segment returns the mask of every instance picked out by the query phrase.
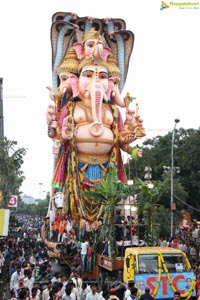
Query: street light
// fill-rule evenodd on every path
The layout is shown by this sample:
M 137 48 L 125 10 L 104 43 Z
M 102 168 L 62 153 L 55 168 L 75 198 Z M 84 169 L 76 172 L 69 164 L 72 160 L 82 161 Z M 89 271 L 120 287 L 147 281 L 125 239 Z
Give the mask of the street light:
M 39 182 L 41 183 L 38 183 L 39 187 L 39 200 L 41 200 L 41 190 L 43 183 Z
M 174 127 L 172 132 L 172 136 L 171 153 L 171 198 L 170 202 L 171 216 L 171 229 L 170 234 L 171 232 L 171 237 L 173 237 L 173 225 L 174 221 L 173 219 L 174 217 L 173 212 L 175 209 L 175 204 L 173 200 L 174 196 L 174 178 L 174 145 L 175 131 L 177 123 L 181 122 L 180 121 L 179 119 L 175 119 L 175 122 Z

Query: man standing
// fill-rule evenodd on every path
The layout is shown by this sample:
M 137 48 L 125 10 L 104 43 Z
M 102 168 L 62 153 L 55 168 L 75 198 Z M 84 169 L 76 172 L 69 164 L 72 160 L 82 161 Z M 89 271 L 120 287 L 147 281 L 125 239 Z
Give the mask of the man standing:
M 140 298 L 140 300 L 154 300 L 154 299 L 150 294 L 150 288 L 148 287 L 145 288 L 145 292 Z
M 90 285 L 91 291 L 92 292 L 88 292 L 86 296 L 86 300 L 97 300 L 99 296 L 99 293 L 97 293 L 97 284 L 95 283 L 93 283 Z

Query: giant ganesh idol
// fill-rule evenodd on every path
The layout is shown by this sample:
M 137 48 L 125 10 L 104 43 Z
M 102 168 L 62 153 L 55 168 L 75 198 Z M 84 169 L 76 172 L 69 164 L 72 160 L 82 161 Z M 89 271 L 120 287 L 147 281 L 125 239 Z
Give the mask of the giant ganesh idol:
M 124 86 L 128 70 L 129 61 L 135 37 L 131 31 L 126 30 L 124 21 L 120 19 L 104 19 L 80 18 L 76 15 L 68 13 L 56 13 L 53 17 L 53 22 L 51 30 L 52 44 L 53 87 L 49 88 L 50 97 L 52 101 L 47 111 L 48 135 L 58 147 L 55 157 L 55 167 L 52 182 L 53 198 L 60 194 L 64 199 L 61 206 L 56 210 L 55 214 L 64 214 L 69 215 L 78 223 L 80 219 L 84 219 L 91 223 L 100 218 L 103 213 L 103 205 L 101 208 L 95 201 L 83 196 L 81 192 L 94 189 L 94 184 L 100 182 L 107 174 L 114 163 L 118 171 L 118 178 L 126 184 L 126 178 L 121 155 L 121 151 L 127 152 L 135 159 L 141 155 L 141 150 L 131 145 L 136 139 L 144 136 L 145 134 L 142 122 L 137 110 L 132 110 L 128 107 L 132 99 L 128 92 L 124 99 L 120 96 Z M 125 122 L 121 114 L 121 109 L 125 109 Z

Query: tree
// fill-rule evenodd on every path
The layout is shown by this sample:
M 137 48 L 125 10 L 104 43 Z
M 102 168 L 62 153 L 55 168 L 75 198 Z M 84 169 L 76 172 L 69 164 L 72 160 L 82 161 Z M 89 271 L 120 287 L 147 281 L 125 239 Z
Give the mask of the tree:
M 0 207 L 5 207 L 6 203 L 5 201 L 10 194 L 20 195 L 19 194 L 19 189 L 22 183 L 25 178 L 21 169 L 21 165 L 23 164 L 23 157 L 24 157 L 26 153 L 26 149 L 24 148 L 18 148 L 16 151 L 17 142 L 15 141 L 9 141 L 6 137 L 2 139 L 0 139 L 0 190 L 2 194 L 2 200 L 0 203 Z
M 144 226 L 144 239 L 148 246 L 156 246 L 161 231 L 163 235 L 163 220 L 165 225 L 168 218 L 168 214 L 165 209 L 164 205 L 160 204 L 160 200 L 162 191 L 162 182 L 158 182 L 151 188 L 149 188 L 148 184 L 137 178 L 134 181 L 136 185 L 140 186 L 140 190 L 137 195 L 138 211 L 138 219 L 142 219 L 142 222 Z
M 20 203 L 18 207 L 17 212 L 20 214 L 27 214 L 35 216 L 45 217 L 48 209 L 49 202 L 49 198 L 47 196 L 47 199 L 43 200 L 42 200 L 37 204 L 26 204 L 23 202 Z
M 83 192 L 82 195 L 94 199 L 104 205 L 103 221 L 101 233 L 101 238 L 105 241 L 106 234 L 109 233 L 110 249 L 110 254 L 111 258 L 115 258 L 117 255 L 116 232 L 114 221 L 115 208 L 121 200 L 126 198 L 133 193 L 133 188 L 135 192 L 135 187 L 129 186 L 120 181 L 117 176 L 117 171 L 115 166 L 112 166 L 105 179 L 102 179 L 101 183 L 94 186 L 95 190 L 93 191 Z M 109 229 L 107 233 L 108 227 Z
M 190 212 L 194 218 L 198 218 L 200 210 L 200 201 L 199 203 L 200 195 L 200 158 L 199 160 L 200 154 L 200 129 L 198 130 L 191 129 L 185 130 L 181 128 L 178 133 L 179 138 L 178 139 L 178 145 L 176 151 L 177 153 L 176 158 L 176 162 L 179 167 L 180 165 L 180 180 L 186 191 L 188 195 L 187 199 L 182 204 L 183 208 Z M 181 203 L 182 199 L 178 196 L 177 201 Z
M 193 218 L 198 218 L 200 210 L 200 205 L 199 201 L 200 197 L 200 159 L 199 161 L 200 153 L 200 130 L 191 129 L 185 130 L 181 127 L 178 131 L 176 128 L 174 144 L 174 166 L 180 168 L 180 172 L 178 174 L 174 171 L 174 198 L 177 208 L 174 212 L 174 223 L 175 225 L 179 223 L 181 217 L 180 210 L 186 210 L 192 214 Z M 144 178 L 144 173 L 145 166 L 151 166 L 152 172 L 152 179 L 155 187 L 159 181 L 163 182 L 159 203 L 165 206 L 166 210 L 166 213 L 169 213 L 170 205 L 170 172 L 164 173 L 163 166 L 171 166 L 171 154 L 172 132 L 168 132 L 165 136 L 159 136 L 146 140 L 143 144 L 143 158 L 136 161 L 130 160 L 130 178 L 138 177 L 140 178 Z M 129 169 L 127 165 L 125 169 Z

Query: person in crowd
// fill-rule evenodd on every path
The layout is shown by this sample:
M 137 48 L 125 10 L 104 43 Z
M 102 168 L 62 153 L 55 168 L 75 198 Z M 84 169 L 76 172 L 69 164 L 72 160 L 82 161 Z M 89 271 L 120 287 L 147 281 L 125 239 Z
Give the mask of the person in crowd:
M 52 268 L 50 264 L 49 263 L 46 265 L 46 269 L 45 270 L 47 274 L 48 279 L 52 279 L 54 276 L 53 277 L 54 273 L 52 270 Z
M 65 288 L 65 292 L 62 297 L 62 300 L 71 300 L 70 294 L 71 296 L 72 286 L 69 284 L 67 284 Z
M 54 276 L 51 280 L 53 285 L 56 283 L 61 281 L 61 277 L 60 272 L 56 271 L 54 274 Z
M 112 287 L 110 290 L 110 295 L 108 299 L 111 300 L 120 300 L 118 296 L 117 295 L 117 291 L 115 287 Z
M 98 300 L 103 300 L 103 293 L 104 291 L 108 291 L 108 289 L 107 284 L 103 284 L 101 288 L 101 291 L 99 293 Z M 109 293 L 110 295 L 110 292 Z
M 173 300 L 181 300 L 180 292 L 176 291 L 174 292 L 174 296 Z
M 89 241 L 88 243 L 86 257 L 87 266 L 87 270 L 88 272 L 92 272 L 92 257 L 93 253 L 92 250 L 92 246 Z
M 18 300 L 26 300 L 29 296 L 29 290 L 26 288 L 24 288 L 20 290 L 18 294 Z
M 33 287 L 31 290 L 30 296 L 30 300 L 40 300 L 40 299 L 37 293 L 37 288 Z
M 42 276 L 40 280 L 39 281 L 40 290 L 42 291 L 43 290 L 47 287 L 47 284 L 49 280 L 47 276 L 47 272 L 44 272 L 40 275 Z M 52 283 L 53 285 L 55 284 L 53 283 Z
M 37 289 L 37 295 L 40 300 L 41 298 L 41 292 L 39 286 L 39 282 L 35 281 L 33 284 L 33 287 Z
M 18 279 L 20 275 L 21 277 L 22 273 L 21 270 L 21 266 L 17 265 L 16 268 L 16 272 L 15 270 L 11 276 L 10 283 L 10 290 L 13 290 L 18 283 Z
M 30 292 L 31 292 L 31 291 L 33 287 L 33 285 L 35 281 L 34 277 L 32 277 L 32 273 L 30 269 L 27 269 L 25 273 L 24 284 L 28 287 Z
M 72 273 L 71 279 L 74 285 L 77 290 L 78 294 L 78 298 L 79 300 L 80 296 L 82 289 L 82 283 L 83 283 L 82 279 L 79 274 L 79 273 L 75 271 L 75 272 Z
M 48 300 L 49 298 L 49 294 L 52 288 L 52 283 L 50 279 L 47 283 L 47 284 L 46 288 L 42 291 L 42 300 Z
M 83 281 L 82 286 L 81 292 L 80 295 L 80 300 L 86 300 L 86 298 L 88 291 L 87 287 L 87 283 Z M 102 299 L 97 299 L 100 300 Z
M 56 300 L 56 292 L 53 288 L 49 293 L 49 296 L 48 300 Z
M 17 300 L 15 293 L 15 291 L 13 290 L 10 291 L 10 296 L 11 296 L 10 300 Z
M 68 282 L 67 278 L 65 274 L 61 274 L 61 283 L 63 284 L 62 289 L 62 294 L 63 296 L 65 292 L 65 288 Z
M 145 292 L 142 296 L 141 294 L 140 300 L 154 300 L 153 296 L 150 295 L 150 288 L 148 287 L 145 288 Z
M 1 279 L 3 271 L 4 263 L 5 263 L 5 259 L 3 254 L 0 250 L 0 279 Z
M 124 300 L 128 300 L 127 299 L 130 295 L 131 294 L 131 290 L 134 286 L 135 288 L 135 282 L 131 280 L 129 282 L 128 280 L 128 285 L 126 290 L 125 291 L 124 296 Z
M 94 281 L 92 284 L 91 282 L 90 289 L 91 287 L 91 292 L 88 292 L 86 296 L 86 300 L 97 300 L 99 295 L 97 291 L 97 285 Z
M 127 299 L 128 300 L 138 300 L 137 293 L 138 293 L 138 289 L 135 287 L 133 287 L 132 289 L 131 287 L 130 294 Z
M 81 255 L 82 265 L 82 269 L 83 271 L 86 270 L 86 262 L 87 248 L 88 244 L 89 244 L 87 240 L 84 238 L 83 240 L 82 238 L 81 245 Z
M 102 300 L 108 300 L 110 296 L 110 291 L 106 290 L 104 290 L 102 294 Z
M 57 298 L 61 298 L 62 299 L 63 294 L 62 290 L 63 286 L 63 284 L 60 280 L 60 282 L 57 282 L 56 285 L 58 290 L 56 296 L 57 294 Z
M 18 296 L 19 291 L 24 288 L 28 289 L 26 288 L 28 288 L 24 283 L 24 275 L 18 277 L 18 282 L 14 287 L 14 291 L 16 296 Z
M 72 266 L 74 267 L 72 267 L 73 273 L 74 271 L 79 273 L 81 271 L 82 267 L 82 261 L 80 255 L 77 253 L 73 258 Z

